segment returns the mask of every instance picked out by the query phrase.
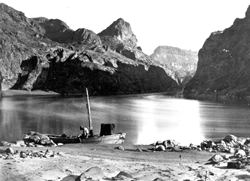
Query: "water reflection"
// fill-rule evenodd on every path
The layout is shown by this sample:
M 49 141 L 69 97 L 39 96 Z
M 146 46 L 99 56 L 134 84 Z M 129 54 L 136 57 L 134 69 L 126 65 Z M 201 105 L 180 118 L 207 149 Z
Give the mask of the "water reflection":
M 236 105 L 227 105 L 210 103 L 202 102 L 204 103 L 200 106 L 201 118 L 201 126 L 205 128 L 203 133 L 205 137 L 210 138 L 220 138 L 224 136 L 226 135 L 224 134 L 234 134 L 238 136 L 246 137 L 250 137 L 250 131 L 249 133 L 250 127 L 250 114 L 249 107 L 242 106 Z
M 127 138 L 126 143 L 139 144 L 148 144 L 157 140 L 174 139 L 183 144 L 198 143 L 203 140 L 213 138 L 222 137 L 230 133 L 239 136 L 249 136 L 250 124 L 249 118 L 250 114 L 248 107 L 242 107 L 234 105 L 225 105 L 217 103 L 188 100 L 180 98 L 157 94 L 143 94 L 139 95 L 131 95 L 98 97 L 91 97 L 91 107 L 94 130 L 95 133 L 100 133 L 100 123 L 114 123 L 116 126 L 116 132 L 127 132 Z M 25 98 L 15 97 L 10 98 L 3 98 L 0 102 L 0 140 L 14 141 L 23 137 L 23 135 L 31 130 L 43 133 L 76 135 L 80 134 L 79 125 L 88 126 L 87 116 L 87 112 L 84 98 L 32 97 Z
M 199 102 L 191 100 L 187 101 L 183 99 L 162 99 L 157 96 L 152 96 L 147 100 L 135 100 L 134 103 L 136 105 L 136 112 L 141 112 L 137 116 L 139 127 L 137 144 L 143 143 L 150 144 L 156 140 L 173 139 L 178 140 L 182 144 L 187 145 L 191 143 L 197 143 L 205 139 L 202 134 L 203 131 L 200 125 Z

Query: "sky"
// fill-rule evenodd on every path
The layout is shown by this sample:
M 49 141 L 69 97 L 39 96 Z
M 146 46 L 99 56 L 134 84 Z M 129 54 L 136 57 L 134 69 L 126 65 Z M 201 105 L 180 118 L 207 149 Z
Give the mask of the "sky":
M 75 30 L 79 28 L 86 28 L 98 33 L 107 28 L 113 22 L 119 18 L 121 18 L 130 23 L 132 30 L 138 39 L 138 44 L 146 54 L 151 55 L 157 47 L 166 45 L 194 51 L 201 49 L 205 41 L 213 31 L 223 30 L 231 26 L 236 18 L 244 18 L 246 10 L 250 4 L 250 0 L 0 0 L 0 2 L 7 4 L 17 10 L 24 12 L 26 16 L 30 18 L 37 17 L 45 17 L 51 19 L 59 19 L 65 22 L 71 29 Z

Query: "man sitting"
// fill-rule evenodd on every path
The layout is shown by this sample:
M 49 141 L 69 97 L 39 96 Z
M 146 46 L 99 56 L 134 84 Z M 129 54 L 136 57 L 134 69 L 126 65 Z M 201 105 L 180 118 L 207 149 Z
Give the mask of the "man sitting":
M 78 135 L 82 138 L 88 138 L 89 134 L 89 132 L 88 128 L 81 126 L 80 125 L 80 130 L 81 130 L 84 132 L 80 135 Z

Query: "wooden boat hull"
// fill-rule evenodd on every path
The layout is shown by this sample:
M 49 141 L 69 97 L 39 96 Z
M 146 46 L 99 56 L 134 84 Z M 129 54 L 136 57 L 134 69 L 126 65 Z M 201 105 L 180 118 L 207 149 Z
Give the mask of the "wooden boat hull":
M 75 137 L 63 137 L 59 135 L 48 135 L 48 136 L 53 142 L 57 144 L 60 143 L 66 144 L 73 143 L 80 143 L 80 138 L 73 136 Z
M 104 144 L 121 144 L 125 141 L 126 133 L 120 133 L 116 134 L 100 136 L 96 136 L 83 139 L 81 139 L 81 143 L 87 143 Z
M 63 137 L 59 135 L 49 135 L 47 136 L 57 144 L 60 143 L 66 144 L 75 143 L 83 143 L 106 144 L 121 144 L 125 141 L 126 133 L 119 133 L 115 134 L 102 136 L 95 136 L 87 138 L 84 138 L 82 139 L 78 137 Z

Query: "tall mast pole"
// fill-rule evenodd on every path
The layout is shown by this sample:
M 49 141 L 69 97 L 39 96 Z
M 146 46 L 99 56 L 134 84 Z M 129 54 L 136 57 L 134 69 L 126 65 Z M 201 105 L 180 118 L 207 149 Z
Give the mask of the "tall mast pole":
M 87 101 L 86 105 L 88 113 L 89 126 L 89 130 L 90 132 L 89 131 L 90 136 L 93 136 L 93 128 L 91 116 L 90 104 L 88 90 L 86 87 L 86 97 Z

